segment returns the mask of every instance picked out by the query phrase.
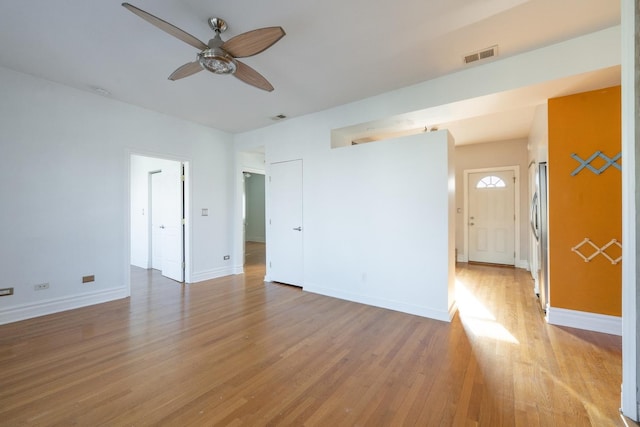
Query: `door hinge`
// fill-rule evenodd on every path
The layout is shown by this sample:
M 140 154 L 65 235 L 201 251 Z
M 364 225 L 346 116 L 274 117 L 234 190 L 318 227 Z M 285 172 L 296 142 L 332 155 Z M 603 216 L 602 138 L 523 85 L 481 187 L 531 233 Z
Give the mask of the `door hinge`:
M 513 180 L 514 184 L 516 182 L 516 178 L 514 175 Z
M 181 265 L 182 269 L 185 269 L 185 262 L 183 261 Z
M 184 183 L 185 179 L 185 175 L 181 175 L 181 181 L 183 181 Z
M 182 225 L 185 225 L 186 223 L 185 217 L 184 219 L 183 217 L 181 221 Z
M 271 269 L 272 265 L 271 262 L 269 262 L 269 266 Z
M 271 182 L 271 178 L 273 177 L 269 176 L 269 182 Z

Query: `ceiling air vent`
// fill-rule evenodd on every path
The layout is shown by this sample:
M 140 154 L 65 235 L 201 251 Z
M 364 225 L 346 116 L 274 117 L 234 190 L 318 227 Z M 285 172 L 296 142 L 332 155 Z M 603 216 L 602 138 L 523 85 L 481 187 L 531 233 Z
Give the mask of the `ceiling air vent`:
M 282 120 L 286 118 L 287 118 L 287 116 L 283 114 L 279 114 L 270 118 L 275 121 L 277 121 Z
M 466 55 L 463 58 L 464 63 L 467 64 L 481 60 L 497 56 L 498 52 L 498 46 L 494 44 L 494 46 L 480 50 L 480 51 L 473 52 Z

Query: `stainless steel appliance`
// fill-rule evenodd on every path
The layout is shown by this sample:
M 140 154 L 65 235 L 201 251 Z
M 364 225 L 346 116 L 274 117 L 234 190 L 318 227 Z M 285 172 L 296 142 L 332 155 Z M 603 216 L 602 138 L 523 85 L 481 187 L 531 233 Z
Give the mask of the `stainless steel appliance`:
M 548 212 L 547 197 L 548 193 L 547 166 L 547 162 L 542 162 L 538 164 L 535 177 L 535 190 L 532 196 L 530 218 L 532 235 L 536 242 L 536 262 L 533 263 L 538 270 L 533 274 L 535 281 L 535 289 L 539 299 L 542 309 L 546 312 L 549 305 L 549 274 L 548 251 Z

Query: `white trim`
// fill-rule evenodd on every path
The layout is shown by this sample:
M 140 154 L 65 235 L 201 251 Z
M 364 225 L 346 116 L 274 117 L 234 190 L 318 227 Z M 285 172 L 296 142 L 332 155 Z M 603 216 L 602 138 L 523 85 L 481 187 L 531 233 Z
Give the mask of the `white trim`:
M 463 172 L 463 186 L 464 190 L 463 197 L 463 231 L 464 241 L 463 254 L 459 255 L 460 262 L 468 262 L 469 244 L 468 228 L 466 219 L 469 217 L 468 208 L 468 194 L 469 196 L 468 182 L 469 174 L 483 172 L 492 172 L 513 171 L 516 182 L 514 186 L 514 212 L 515 216 L 514 239 L 514 250 L 515 254 L 514 261 L 514 266 L 518 267 L 517 260 L 520 260 L 520 230 L 521 226 L 520 221 L 520 166 L 518 165 L 500 167 L 473 169 L 465 169 Z
M 9 308 L 4 310 L 0 310 L 0 325 L 47 315 L 111 301 L 129 297 L 128 291 L 126 287 L 104 290 L 86 294 L 58 298 Z
M 597 332 L 621 336 L 622 334 L 622 317 L 585 312 L 553 307 L 547 307 L 547 319 L 548 323 L 553 325 L 570 327 Z
M 153 195 L 152 197 L 153 189 L 153 175 L 162 172 L 161 170 L 156 170 L 152 171 L 148 171 L 147 194 L 147 205 L 146 209 L 147 213 L 147 258 L 147 264 L 146 269 L 153 269 L 153 242 L 154 240 L 152 235 L 153 231 L 152 223 L 153 217 Z
M 222 277 L 236 274 L 237 268 L 233 267 L 222 267 L 214 269 L 199 272 L 195 272 L 191 274 L 191 281 L 186 283 L 194 284 L 195 283 L 210 280 Z
M 622 266 L 622 389 L 621 410 L 624 415 L 636 421 L 640 419 L 638 387 L 638 336 L 637 323 L 638 319 L 637 258 L 637 226 L 636 221 L 638 197 L 636 193 L 637 161 L 636 154 L 636 127 L 638 122 L 636 108 L 637 87 L 636 82 L 637 62 L 635 53 L 637 42 L 636 35 L 638 31 L 636 27 L 637 4 L 636 0 L 621 0 L 621 86 L 621 104 L 622 138 L 621 149 L 623 162 L 622 167 L 622 226 L 623 246 L 622 251 L 624 258 Z
M 125 211 L 124 216 L 124 231 L 122 244 L 124 256 L 123 263 L 123 278 L 126 297 L 131 296 L 131 161 L 132 151 L 129 149 L 125 149 L 124 152 L 125 157 L 124 161 L 126 165 L 125 170 L 126 177 L 125 175 L 123 194 Z
M 249 153 L 244 151 L 235 151 L 236 162 L 235 175 L 236 179 L 235 183 L 236 189 L 235 193 L 236 197 L 234 204 L 236 214 L 234 216 L 238 218 L 237 224 L 241 227 L 237 239 L 235 232 L 233 240 L 235 242 L 233 251 L 236 255 L 236 259 L 240 259 L 244 260 L 246 256 L 246 241 L 248 240 L 245 236 L 245 228 L 243 213 L 245 208 L 244 203 L 245 197 L 244 172 L 262 175 L 267 179 L 266 169 L 260 169 L 251 167 L 247 167 L 242 164 L 238 156 L 242 153 Z M 244 274 L 244 269 L 243 265 L 233 267 L 233 274 Z M 266 222 L 267 205 L 266 196 L 267 198 L 266 189 L 265 187 L 265 220 Z M 265 223 L 265 235 L 262 240 L 266 245 L 266 232 L 267 228 Z
M 448 311 L 439 310 L 424 306 L 409 304 L 402 302 L 363 295 L 346 292 L 338 289 L 328 288 L 311 284 L 305 284 L 302 289 L 307 292 L 314 293 L 326 296 L 354 302 L 402 312 L 442 321 L 450 322 L 457 308 L 455 304 L 452 304 Z
M 262 175 L 266 175 L 266 171 L 265 170 L 248 167 L 242 167 L 241 165 L 242 173 L 246 172 L 251 173 Z
M 457 312 L 458 310 L 457 300 L 454 300 L 450 307 L 449 308 L 448 313 L 449 317 L 449 321 L 451 321 Z

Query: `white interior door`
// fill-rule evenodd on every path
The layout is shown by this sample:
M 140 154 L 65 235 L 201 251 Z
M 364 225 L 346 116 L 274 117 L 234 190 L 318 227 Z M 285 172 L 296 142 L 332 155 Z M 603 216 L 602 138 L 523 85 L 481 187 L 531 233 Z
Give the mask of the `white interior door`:
M 515 176 L 512 170 L 498 171 L 470 173 L 468 177 L 468 207 L 469 217 L 467 218 L 469 242 L 469 261 L 511 265 L 515 265 Z
M 183 253 L 183 235 L 184 231 L 183 222 L 183 195 L 182 164 L 178 162 L 171 162 L 171 164 L 164 167 L 160 175 L 161 189 L 158 193 L 161 219 L 160 231 L 161 230 L 162 275 L 180 282 L 184 282 Z
M 299 286 L 303 286 L 303 233 L 302 180 L 302 160 L 297 160 L 271 164 L 269 183 L 269 209 L 270 231 L 267 243 L 269 278 L 273 281 Z
M 161 206 L 160 202 L 161 198 L 161 188 L 162 184 L 161 179 L 161 172 L 150 173 L 150 198 L 151 240 L 150 244 L 151 252 L 151 268 L 161 270 L 162 268 L 162 230 L 160 227 L 162 223 Z

